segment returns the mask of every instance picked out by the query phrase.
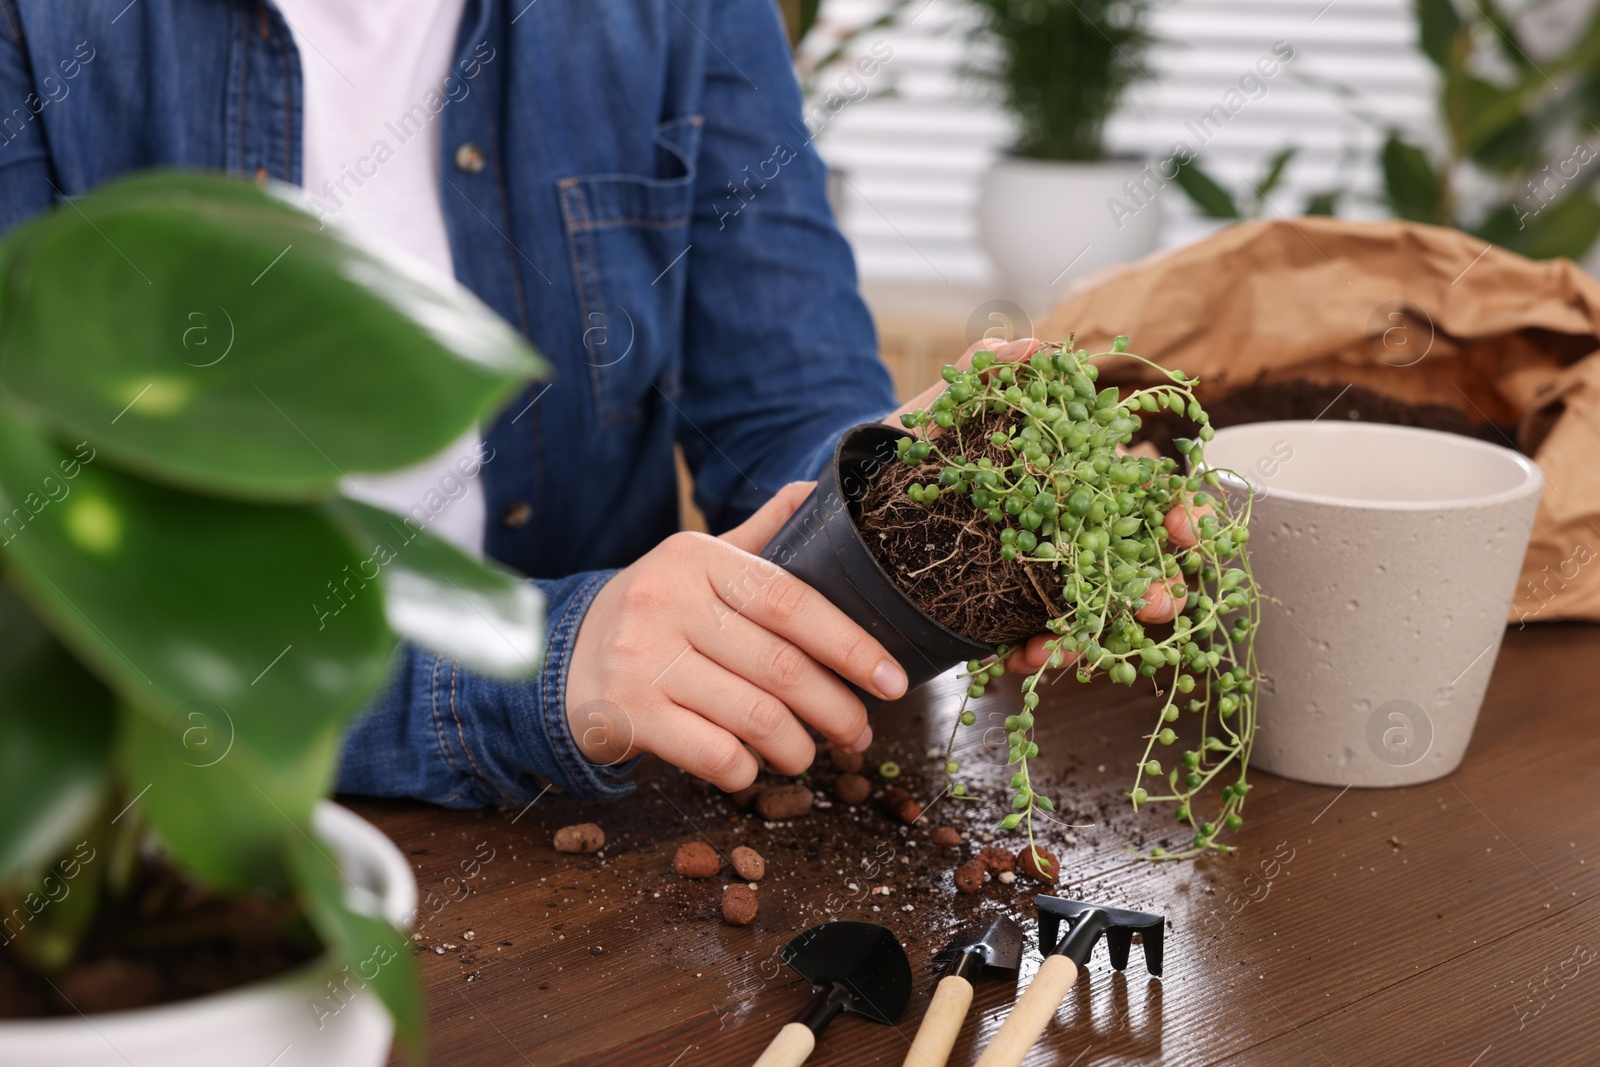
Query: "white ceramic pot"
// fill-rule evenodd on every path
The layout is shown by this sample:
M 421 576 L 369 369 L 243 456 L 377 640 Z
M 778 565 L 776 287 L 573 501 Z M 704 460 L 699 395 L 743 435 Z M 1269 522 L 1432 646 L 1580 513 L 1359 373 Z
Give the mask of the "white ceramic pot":
M 996 161 L 983 179 L 978 210 L 980 234 L 985 247 L 996 266 L 1004 293 L 1034 315 L 1048 310 L 1058 293 L 1072 282 L 1104 267 L 1134 260 L 1154 250 L 1161 225 L 1160 180 L 1156 165 L 1133 159 L 1075 163 L 1042 161 L 1008 157 Z
M 1544 479 L 1534 464 L 1517 452 L 1469 438 L 1433 431 L 1382 425 L 1303 421 L 1261 423 L 1221 429 L 1205 450 L 1208 464 L 1238 472 L 1256 489 L 1249 550 L 1254 575 L 1266 596 L 1256 648 L 1264 680 L 1252 764 L 1276 775 L 1325 785 L 1398 786 L 1433 780 L 1456 769 L 1463 758 L 1500 645 Z
M 82 1017 L 0 1022 L 0 1062 L 9 1067 L 214 1067 L 221 1064 L 262 1067 L 378 1067 L 387 1062 L 394 1022 L 371 992 L 350 990 L 360 981 L 343 973 L 343 967 L 324 958 L 278 977 L 222 993 L 144 1009 Z M 351 886 L 381 901 L 381 913 L 398 926 L 408 925 L 414 917 L 417 892 L 415 879 L 404 857 L 378 829 L 346 809 L 325 801 L 314 812 L 315 833 L 328 845 Z M 346 993 L 342 1002 L 330 990 L 330 984 Z

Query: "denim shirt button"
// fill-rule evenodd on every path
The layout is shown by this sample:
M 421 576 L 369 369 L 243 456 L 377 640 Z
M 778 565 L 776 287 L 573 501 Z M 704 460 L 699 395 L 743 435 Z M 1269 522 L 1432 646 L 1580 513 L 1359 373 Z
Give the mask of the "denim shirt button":
M 470 142 L 459 145 L 454 154 L 454 163 L 460 171 L 469 174 L 477 174 L 484 170 L 485 164 L 485 155 L 479 146 Z
M 529 502 L 518 502 L 506 510 L 502 516 L 502 522 L 506 527 L 515 529 L 525 526 L 531 519 L 533 510 Z

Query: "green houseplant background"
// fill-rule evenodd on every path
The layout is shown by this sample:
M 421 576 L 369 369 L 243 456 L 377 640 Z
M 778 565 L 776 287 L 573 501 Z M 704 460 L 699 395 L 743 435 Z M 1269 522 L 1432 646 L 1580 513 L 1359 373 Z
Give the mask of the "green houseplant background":
M 1133 79 L 1142 75 L 1138 63 L 1153 39 L 1147 31 L 1148 0 L 969 0 L 979 20 L 977 36 L 997 48 L 994 60 L 970 70 L 997 90 L 1002 104 L 1018 123 L 1015 156 L 1050 161 L 1093 161 L 1103 157 L 1102 138 L 1104 123 Z
M 1383 129 L 1384 139 L 1379 156 L 1383 206 L 1397 218 L 1458 228 L 1530 258 L 1585 257 L 1600 236 L 1600 206 L 1592 191 L 1600 176 L 1599 152 L 1578 148 L 1592 143 L 1600 126 L 1600 8 L 1557 54 L 1533 59 L 1511 16 L 1494 0 L 1412 0 L 1419 48 L 1439 73 L 1438 113 L 1442 142 L 1429 148 L 1362 111 L 1357 91 L 1319 78 L 1315 82 L 1348 102 L 1355 116 Z M 1288 146 L 1269 160 L 1251 195 L 1237 196 L 1192 162 L 1180 168 L 1176 179 L 1203 214 L 1217 219 L 1258 216 L 1296 150 Z M 1305 214 L 1334 214 L 1349 193 L 1335 189 L 1314 195 L 1305 206 Z
M 0 688 L 0 902 L 30 916 L 3 951 L 46 977 L 66 966 L 100 908 L 126 886 L 139 843 L 154 841 L 173 865 L 215 891 L 291 894 L 333 955 L 354 963 L 391 943 L 400 959 L 370 981 L 408 1039 L 418 1038 L 421 1014 L 402 935 L 348 900 L 331 860 L 309 834 L 312 806 L 332 789 L 342 728 L 379 688 L 398 638 L 406 637 L 502 677 L 533 674 L 542 650 L 542 604 L 532 587 L 509 572 L 481 564 L 415 527 L 339 495 L 343 475 L 401 469 L 447 446 L 545 368 L 525 341 L 468 292 L 335 234 L 273 190 L 195 173 L 154 172 L 122 180 L 18 228 L 0 246 Z M 85 839 L 107 858 L 79 874 L 67 899 L 34 909 L 41 877 Z

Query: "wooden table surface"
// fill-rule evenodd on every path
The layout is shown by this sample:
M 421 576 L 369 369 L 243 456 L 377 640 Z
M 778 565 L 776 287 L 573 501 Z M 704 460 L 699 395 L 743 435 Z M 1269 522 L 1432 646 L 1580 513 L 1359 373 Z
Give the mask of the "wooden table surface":
M 1149 713 L 1148 694 L 1067 679 L 1048 689 L 1038 714 L 1042 768 L 1069 821 L 1040 840 L 1061 854 L 1067 895 L 1167 915 L 1165 979 L 1145 975 L 1137 946 L 1126 973 L 1111 971 L 1103 945 L 1028 1061 L 1035 1064 L 1554 1065 L 1600 1063 L 1600 821 L 1593 788 L 1600 784 L 1600 710 L 1592 670 L 1600 660 L 1600 627 L 1546 624 L 1508 633 L 1464 767 L 1446 779 L 1408 789 L 1340 791 L 1257 775 L 1237 853 L 1188 863 L 1141 863 L 1122 850 L 1129 840 L 1158 843 L 1170 825 L 1162 814 L 1129 815 L 1123 795 Z M 972 729 L 962 743 L 973 785 L 992 797 L 986 804 L 941 802 L 913 829 L 892 822 L 876 799 L 854 809 L 835 803 L 785 825 L 768 825 L 657 761 L 640 767 L 638 793 L 614 805 L 588 805 L 549 794 L 525 810 L 453 812 L 413 804 L 349 801 L 396 840 L 414 863 L 422 896 L 417 945 L 430 1016 L 428 1062 L 455 1067 L 746 1064 L 809 1001 L 809 988 L 776 957 L 798 930 L 830 918 L 865 919 L 890 926 L 907 946 L 918 981 L 911 1005 L 896 1028 L 844 1014 L 824 1032 L 812 1064 L 900 1065 L 933 986 L 929 960 L 958 926 L 1005 911 L 1023 919 L 1030 938 L 1021 981 L 1037 967 L 1031 904 L 1036 884 L 991 882 L 975 897 L 953 892 L 954 853 L 931 846 L 929 827 L 952 824 L 968 836 L 967 856 L 996 817 L 1004 775 Z M 912 790 L 931 800 L 943 785 L 929 747 L 944 745 L 958 699 L 944 678 L 877 715 L 872 760 L 897 759 Z M 689 882 L 671 870 L 675 847 L 691 840 L 756 847 L 768 860 L 756 923 L 739 929 L 721 921 L 718 891 L 732 876 Z M 951 1063 L 971 1064 L 1017 992 L 1014 978 L 986 977 Z M 549 845 L 555 828 L 593 819 L 607 830 L 608 846 L 598 855 L 556 854 Z M 823 766 L 809 780 L 826 797 L 834 774 Z M 992 695 L 977 710 L 1004 710 Z

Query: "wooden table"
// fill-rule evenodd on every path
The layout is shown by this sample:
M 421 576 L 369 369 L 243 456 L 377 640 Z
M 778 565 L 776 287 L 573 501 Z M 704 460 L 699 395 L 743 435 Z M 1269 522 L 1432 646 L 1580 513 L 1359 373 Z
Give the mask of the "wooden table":
M 1149 713 L 1148 694 L 1064 680 L 1049 688 L 1039 713 L 1043 767 L 1076 830 L 1052 829 L 1071 896 L 1167 914 L 1165 980 L 1144 974 L 1137 944 L 1127 973 L 1112 972 L 1102 947 L 1028 1062 L 1040 1064 L 1548 1065 L 1600 1063 L 1600 821 L 1592 788 L 1600 784 L 1600 707 L 1592 672 L 1600 660 L 1600 627 L 1545 625 L 1508 633 L 1465 766 L 1442 781 L 1400 790 L 1325 789 L 1258 775 L 1236 854 L 1163 865 L 1132 860 L 1121 847 L 1143 833 L 1153 845 L 1169 825 L 1161 814 L 1129 816 L 1122 796 Z M 605 807 L 548 795 L 524 811 L 454 812 L 401 803 L 353 801 L 412 857 L 424 900 L 416 944 L 431 1017 L 430 1063 L 456 1065 L 633 1065 L 746 1064 L 808 1000 L 809 990 L 776 956 L 797 930 L 830 918 L 869 919 L 892 927 L 906 944 L 919 980 L 911 1006 L 896 1029 L 846 1014 L 825 1031 L 813 1064 L 900 1064 L 932 988 L 928 960 L 959 925 L 1005 910 L 1025 919 L 1031 942 L 1021 981 L 1036 968 L 1030 900 L 1039 887 L 1024 880 L 959 897 L 952 888 L 953 853 L 931 846 L 928 827 L 953 824 L 971 838 L 994 823 L 999 805 L 938 803 L 916 828 L 900 828 L 874 801 L 853 810 L 837 803 L 786 826 L 769 827 L 668 766 L 646 763 L 634 798 Z M 896 758 L 925 799 L 941 788 L 929 747 L 944 745 L 957 701 L 944 679 L 877 715 L 873 760 Z M 671 870 L 676 845 L 695 840 L 757 847 L 769 864 L 756 923 L 739 929 L 720 920 L 717 881 L 686 881 Z M 951 1063 L 971 1064 L 1017 991 L 1008 977 L 981 981 L 973 1013 Z M 549 845 L 555 828 L 587 819 L 603 824 L 610 840 L 600 855 L 556 854 Z M 1005 777 L 971 729 L 962 744 L 975 786 L 997 798 Z M 825 790 L 832 771 L 816 770 L 813 782 Z

